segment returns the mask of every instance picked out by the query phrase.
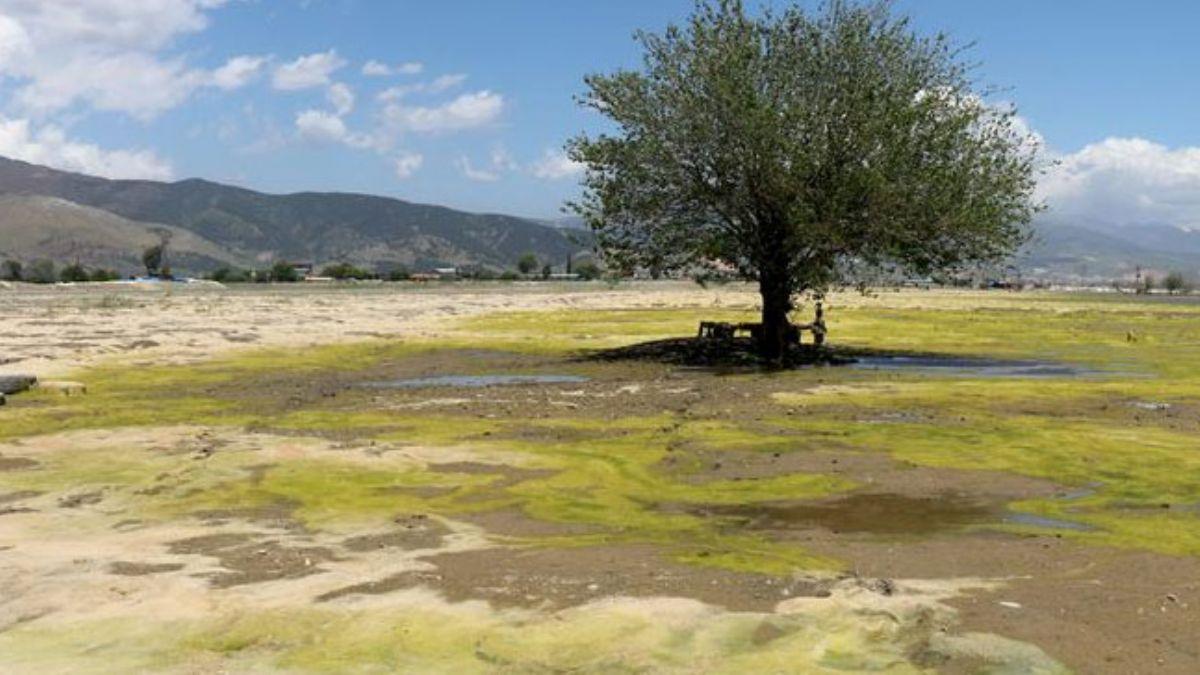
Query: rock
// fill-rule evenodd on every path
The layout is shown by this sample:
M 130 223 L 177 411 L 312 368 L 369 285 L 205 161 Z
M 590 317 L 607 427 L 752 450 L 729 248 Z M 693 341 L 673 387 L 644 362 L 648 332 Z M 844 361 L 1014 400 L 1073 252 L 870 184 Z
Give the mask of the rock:
M 29 375 L 0 375 L 0 394 L 8 395 L 23 392 L 32 387 L 37 381 L 36 377 Z
M 38 383 L 37 388 L 57 392 L 65 396 L 72 396 L 85 394 L 87 391 L 86 387 L 83 383 L 68 381 L 47 381 Z

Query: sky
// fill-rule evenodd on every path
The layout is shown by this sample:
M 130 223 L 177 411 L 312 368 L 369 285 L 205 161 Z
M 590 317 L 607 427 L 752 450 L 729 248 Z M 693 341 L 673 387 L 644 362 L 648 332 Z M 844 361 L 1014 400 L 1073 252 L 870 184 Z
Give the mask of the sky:
M 561 215 L 562 202 L 577 195 L 580 169 L 562 154 L 562 143 L 577 133 L 603 128 L 603 120 L 576 105 L 584 74 L 638 66 L 639 52 L 631 34 L 637 29 L 658 30 L 690 13 L 690 0 L 16 0 L 0 0 L 0 155 L 106 177 L 169 180 L 200 177 L 270 192 L 313 190 L 365 192 L 471 210 L 550 218 Z M 1200 229 L 1200 41 L 1194 39 L 1200 4 L 1191 0 L 1004 0 L 896 0 L 896 11 L 909 15 L 920 32 L 944 31 L 973 46 L 980 82 L 1003 88 L 999 98 L 1015 104 L 1054 162 L 1041 179 L 1039 195 L 1057 216 L 1122 225 L 1165 223 Z

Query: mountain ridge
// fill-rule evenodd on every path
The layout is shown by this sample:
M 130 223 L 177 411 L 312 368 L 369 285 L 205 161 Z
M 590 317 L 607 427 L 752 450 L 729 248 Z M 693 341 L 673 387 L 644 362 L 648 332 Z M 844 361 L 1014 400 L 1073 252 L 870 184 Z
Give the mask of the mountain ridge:
M 554 264 L 589 247 L 588 237 L 515 216 L 463 212 L 451 208 L 362 193 L 332 192 L 306 192 L 271 194 L 194 177 L 170 183 L 144 180 L 115 180 L 64 171 L 0 157 L 0 195 L 46 195 L 114 214 L 129 221 L 160 224 L 180 228 L 227 249 L 232 257 L 263 262 L 282 260 L 322 263 L 340 261 L 379 268 L 475 265 L 496 268 L 510 267 L 523 253 L 531 252 Z

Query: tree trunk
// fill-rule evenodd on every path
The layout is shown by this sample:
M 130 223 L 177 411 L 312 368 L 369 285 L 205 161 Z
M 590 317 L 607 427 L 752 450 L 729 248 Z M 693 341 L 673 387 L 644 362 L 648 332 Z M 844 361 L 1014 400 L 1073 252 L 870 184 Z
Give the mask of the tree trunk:
M 785 272 L 761 270 L 759 277 L 760 293 L 762 300 L 762 330 L 760 334 L 760 354 L 769 362 L 780 363 L 788 350 L 788 337 L 791 326 L 788 316 L 792 308 L 791 299 L 791 286 Z

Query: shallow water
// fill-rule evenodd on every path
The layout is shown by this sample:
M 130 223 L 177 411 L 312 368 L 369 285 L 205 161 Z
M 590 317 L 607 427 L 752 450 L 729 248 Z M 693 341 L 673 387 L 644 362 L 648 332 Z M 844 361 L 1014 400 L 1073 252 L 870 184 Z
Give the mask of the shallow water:
M 864 356 L 856 359 L 849 367 L 865 370 L 910 371 L 934 374 L 1004 377 L 1073 377 L 1097 374 L 1092 370 L 1068 364 L 1035 360 L 993 359 L 973 357 L 927 356 Z
M 493 374 L 489 375 L 452 375 L 370 382 L 362 383 L 362 387 L 376 389 L 402 389 L 442 387 L 477 388 L 531 384 L 574 384 L 587 382 L 589 378 L 580 376 L 547 374 L 531 375 Z
M 997 512 L 994 507 L 958 496 L 914 497 L 889 493 L 851 494 L 838 499 L 816 503 L 780 504 L 750 504 L 710 506 L 692 512 L 696 514 L 737 518 L 749 529 L 780 530 L 820 527 L 836 532 L 883 534 L 930 534 L 995 520 Z
M 713 505 L 692 509 L 694 515 L 735 518 L 741 526 L 755 530 L 786 530 L 819 527 L 838 533 L 863 533 L 885 535 L 923 535 L 975 526 L 1008 523 L 1060 530 L 1089 531 L 1095 529 L 1087 524 L 1025 513 L 1005 511 L 1000 504 L 983 502 L 957 495 L 914 497 L 891 493 L 863 493 L 815 503 L 793 503 Z
M 1049 529 L 1054 529 L 1078 531 L 1092 531 L 1096 528 L 1084 523 L 1053 518 L 1026 513 L 1014 513 L 1006 514 L 1004 521 L 1010 523 Z

